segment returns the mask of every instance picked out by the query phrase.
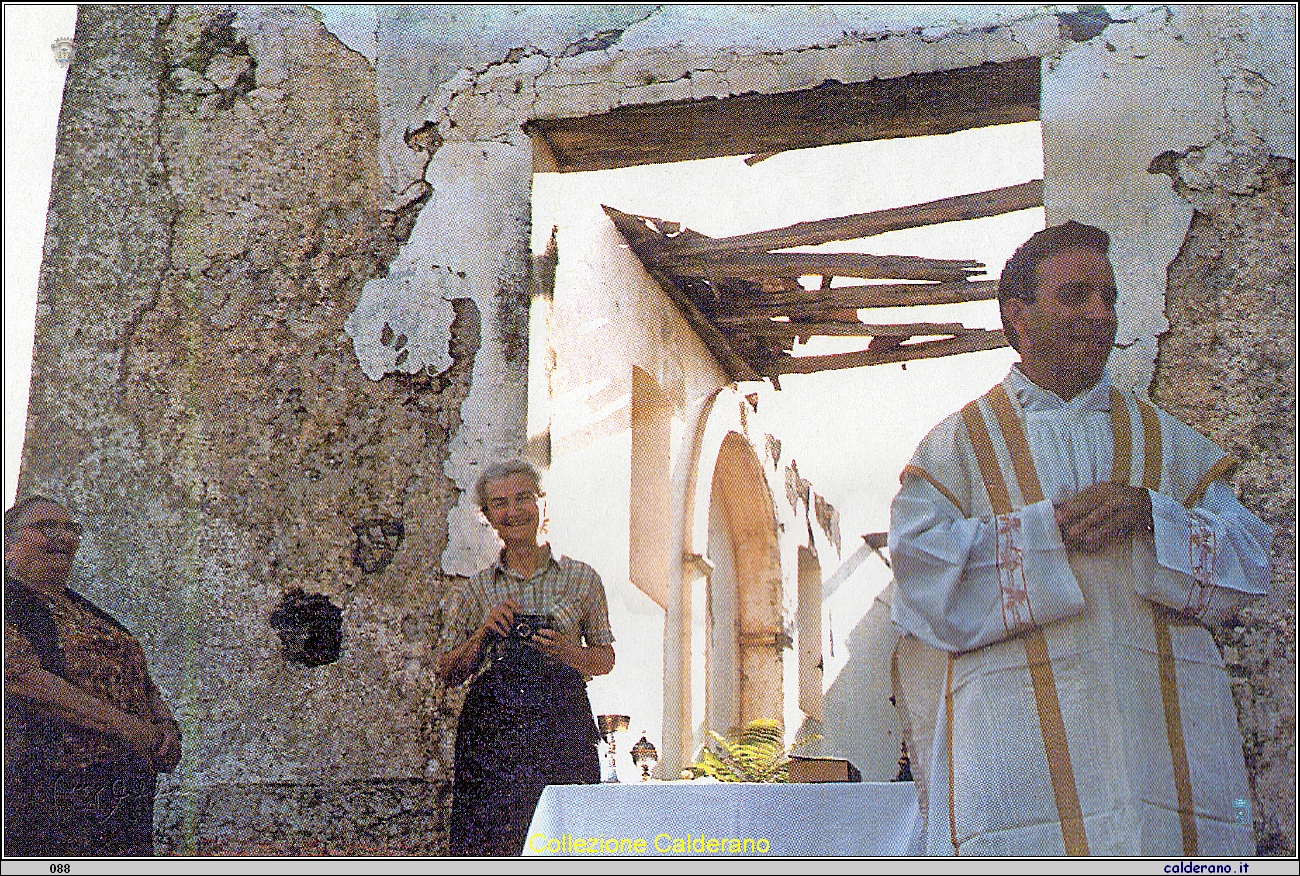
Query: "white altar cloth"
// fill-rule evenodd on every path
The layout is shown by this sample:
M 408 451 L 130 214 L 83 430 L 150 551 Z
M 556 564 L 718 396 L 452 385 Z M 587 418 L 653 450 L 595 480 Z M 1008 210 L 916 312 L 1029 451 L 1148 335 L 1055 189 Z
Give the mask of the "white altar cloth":
M 883 783 L 754 784 L 689 782 L 550 786 L 543 791 L 532 821 L 523 855 L 581 857 L 615 855 L 660 857 L 889 856 L 921 854 L 920 825 L 915 789 L 911 782 Z

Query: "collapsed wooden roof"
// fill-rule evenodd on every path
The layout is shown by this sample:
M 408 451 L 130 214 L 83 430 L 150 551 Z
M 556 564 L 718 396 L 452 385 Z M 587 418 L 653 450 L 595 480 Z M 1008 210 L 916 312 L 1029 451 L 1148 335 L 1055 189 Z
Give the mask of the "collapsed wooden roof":
M 1043 205 L 1043 180 L 1035 180 L 1006 188 L 874 212 L 800 223 L 779 229 L 713 239 L 671 221 L 629 214 L 605 205 L 605 211 L 646 268 L 676 304 L 733 380 L 778 379 L 783 375 L 938 357 L 1007 346 L 1003 331 L 964 327 L 959 323 L 868 324 L 858 320 L 857 309 L 955 303 L 996 298 L 996 281 L 970 279 L 985 272 L 979 261 L 852 253 L 785 252 L 781 250 L 863 238 L 906 228 L 992 216 Z M 814 336 L 850 336 L 871 338 L 864 351 L 793 357 L 794 344 Z M 922 282 L 864 284 L 831 288 L 834 277 Z M 798 280 L 805 276 L 821 276 L 820 288 L 808 291 Z

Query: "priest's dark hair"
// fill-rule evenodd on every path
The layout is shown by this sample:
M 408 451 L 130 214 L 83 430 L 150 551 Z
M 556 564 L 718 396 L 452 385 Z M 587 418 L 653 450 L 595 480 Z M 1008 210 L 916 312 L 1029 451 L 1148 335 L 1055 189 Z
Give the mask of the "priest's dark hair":
M 1108 255 L 1110 242 L 1109 235 L 1102 229 L 1071 220 L 1059 225 L 1049 227 L 1035 234 L 1020 246 L 1004 266 L 998 285 L 998 299 L 1004 330 L 1011 346 L 1018 349 L 1018 339 L 1005 318 L 1005 307 L 1007 299 L 1016 298 L 1032 303 L 1036 297 L 1036 270 L 1043 261 L 1058 252 L 1077 249 L 1094 249 Z

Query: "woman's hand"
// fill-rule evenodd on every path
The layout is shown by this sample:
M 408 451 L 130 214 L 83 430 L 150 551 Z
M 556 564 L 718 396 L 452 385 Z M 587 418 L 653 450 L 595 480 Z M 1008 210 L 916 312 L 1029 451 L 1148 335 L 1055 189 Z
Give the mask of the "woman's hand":
M 166 742 L 166 735 L 161 725 L 128 713 L 122 712 L 117 722 L 117 732 L 135 754 L 148 763 L 153 771 L 157 772 L 156 756 Z
M 494 633 L 503 637 L 508 636 L 513 625 L 514 617 L 519 607 L 515 600 L 509 597 L 489 611 L 477 634 L 481 641 L 486 639 L 487 633 Z
M 452 685 L 460 684 L 468 677 L 481 657 L 485 643 L 489 635 L 508 636 L 519 606 L 513 599 L 507 598 L 488 612 L 482 625 L 467 639 L 451 651 L 439 657 L 435 663 L 435 673 L 445 684 Z
M 585 676 L 593 677 L 606 674 L 613 669 L 615 656 L 612 646 L 606 645 L 585 647 L 573 643 L 554 630 L 541 629 L 534 634 L 529 643 L 536 650 L 577 670 Z
M 170 771 L 180 759 L 180 738 L 179 729 L 168 713 L 166 720 L 153 720 L 130 713 L 92 695 L 34 664 L 20 664 L 6 669 L 6 695 L 21 697 L 79 727 L 101 733 L 119 736 L 133 752 L 149 764 L 154 771 Z
M 175 721 L 169 717 L 154 726 L 161 728 L 163 734 L 162 741 L 152 755 L 153 766 L 156 772 L 169 773 L 173 771 L 181 759 L 181 734 L 179 726 Z
M 122 722 L 120 734 L 130 748 L 150 765 L 150 769 L 155 773 L 169 773 L 178 765 L 181 755 L 181 730 L 174 720 L 169 718 L 154 722 L 127 714 Z

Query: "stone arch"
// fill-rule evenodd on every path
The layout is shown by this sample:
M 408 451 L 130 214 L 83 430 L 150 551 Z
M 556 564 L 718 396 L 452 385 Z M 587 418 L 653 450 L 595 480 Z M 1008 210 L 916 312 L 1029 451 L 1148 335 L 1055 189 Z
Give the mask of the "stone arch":
M 780 718 L 784 712 L 782 652 L 789 642 L 781 621 L 782 583 L 775 517 L 763 470 L 749 442 L 738 432 L 729 432 L 720 446 L 711 481 L 709 508 L 708 557 L 713 566 L 708 583 L 709 628 L 707 674 L 707 721 L 711 729 L 723 731 L 757 718 Z

